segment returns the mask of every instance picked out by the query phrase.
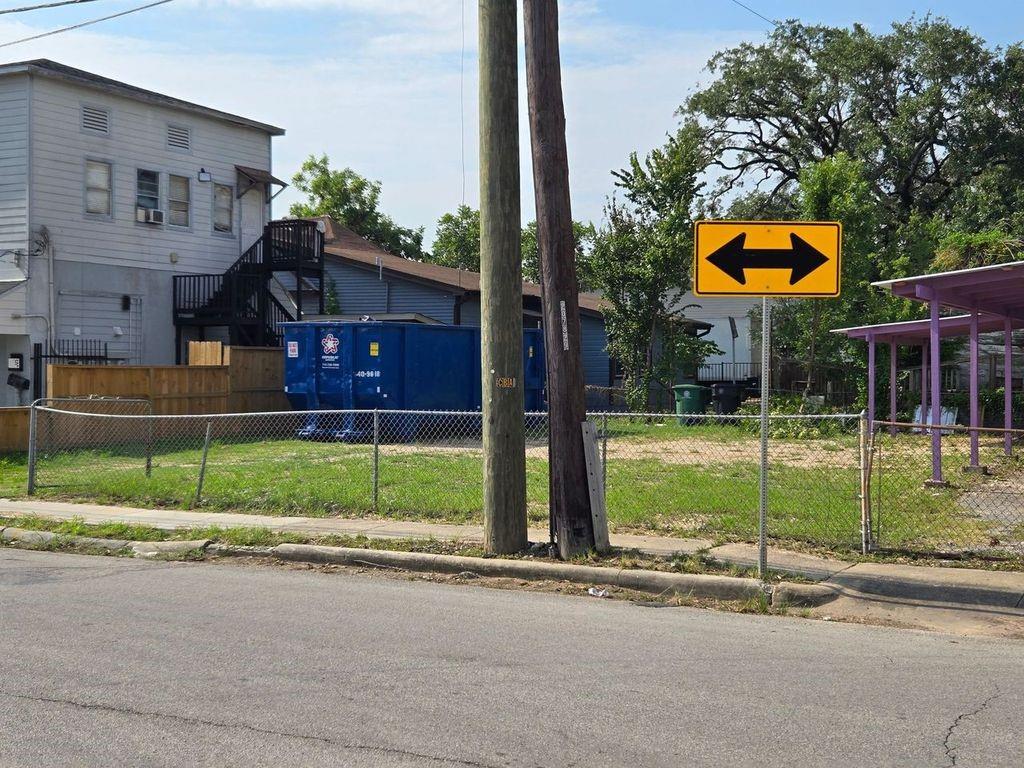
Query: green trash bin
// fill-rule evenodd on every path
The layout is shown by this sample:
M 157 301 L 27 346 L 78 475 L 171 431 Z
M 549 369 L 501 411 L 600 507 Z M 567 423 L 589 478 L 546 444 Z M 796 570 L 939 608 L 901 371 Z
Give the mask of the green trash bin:
M 711 392 L 710 388 L 694 384 L 681 384 L 672 387 L 675 398 L 676 412 L 679 417 L 679 423 L 683 425 L 693 421 L 683 418 L 685 415 L 702 414 L 706 412 L 710 400 Z

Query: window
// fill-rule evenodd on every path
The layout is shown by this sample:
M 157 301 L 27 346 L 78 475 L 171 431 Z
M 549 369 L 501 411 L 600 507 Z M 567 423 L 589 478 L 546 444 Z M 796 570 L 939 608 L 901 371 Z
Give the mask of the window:
M 214 184 L 214 213 L 213 224 L 215 232 L 228 233 L 233 233 L 233 207 L 234 195 L 232 187 L 226 185 Z
M 190 226 L 190 178 L 185 176 L 169 175 L 169 182 L 168 206 L 169 212 L 169 223 L 175 226 L 186 227 Z
M 107 216 L 111 216 L 111 186 L 112 176 L 110 163 L 90 160 L 86 162 L 86 193 L 85 208 L 87 213 Z
M 105 134 L 109 134 L 109 112 L 106 108 L 84 105 L 83 104 L 81 112 L 81 126 L 83 130 L 93 133 Z
M 186 127 L 173 125 L 168 125 L 167 130 L 167 144 L 168 148 L 189 152 L 190 150 L 190 129 Z
M 143 209 L 154 210 L 159 208 L 159 173 L 151 170 L 137 169 L 137 207 Z

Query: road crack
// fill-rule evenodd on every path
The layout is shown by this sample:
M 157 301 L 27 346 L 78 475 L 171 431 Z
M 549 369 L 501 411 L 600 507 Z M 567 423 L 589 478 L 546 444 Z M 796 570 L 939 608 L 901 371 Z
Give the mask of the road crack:
M 949 768 L 954 768 L 957 764 L 957 747 L 953 747 L 950 743 L 954 733 L 962 724 L 966 720 L 974 717 L 980 714 L 988 708 L 993 702 L 1001 696 L 1001 691 L 997 685 L 995 685 L 995 692 L 982 702 L 978 707 L 971 711 L 962 713 L 957 716 L 947 730 L 946 734 L 943 741 L 943 746 L 948 763 Z
M 416 758 L 447 765 L 464 766 L 468 768 L 502 768 L 498 765 L 463 759 L 444 757 L 393 747 L 356 743 L 310 734 L 270 729 L 243 723 L 218 721 L 195 717 L 137 709 L 93 702 L 84 702 L 71 699 L 32 695 L 0 690 L 0 696 L 39 703 L 63 705 L 83 710 L 99 711 L 142 718 L 161 719 L 188 725 L 227 729 L 236 729 L 267 736 L 286 738 L 318 743 L 340 749 Z

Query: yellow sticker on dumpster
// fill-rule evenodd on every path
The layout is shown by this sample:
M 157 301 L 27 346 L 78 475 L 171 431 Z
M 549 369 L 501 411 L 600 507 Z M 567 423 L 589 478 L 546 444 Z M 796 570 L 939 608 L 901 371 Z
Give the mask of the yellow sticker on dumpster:
M 370 356 L 375 356 L 373 357 L 379 356 L 379 342 L 374 341 L 369 343 L 369 352 Z

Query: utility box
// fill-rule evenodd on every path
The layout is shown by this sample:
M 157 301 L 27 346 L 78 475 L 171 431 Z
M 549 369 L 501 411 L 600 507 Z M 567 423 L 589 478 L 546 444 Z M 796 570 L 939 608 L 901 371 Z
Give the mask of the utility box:
M 414 411 L 409 417 L 384 419 L 391 437 L 410 439 L 425 425 L 444 421 L 424 411 L 481 411 L 480 329 L 475 327 L 407 323 L 308 321 L 284 323 L 285 394 L 295 410 L 356 410 L 368 413 L 321 417 L 312 414 L 302 436 L 314 438 L 362 440 L 372 436 L 373 410 Z M 525 411 L 544 411 L 545 366 L 542 330 L 525 329 L 522 376 Z

